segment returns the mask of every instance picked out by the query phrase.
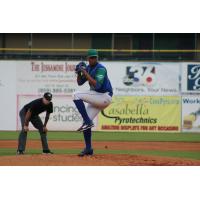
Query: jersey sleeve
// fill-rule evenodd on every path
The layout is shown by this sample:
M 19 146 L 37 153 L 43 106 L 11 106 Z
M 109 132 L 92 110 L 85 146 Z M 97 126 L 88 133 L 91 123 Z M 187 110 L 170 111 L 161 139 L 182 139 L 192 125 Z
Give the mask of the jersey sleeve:
M 104 68 L 101 68 L 97 69 L 95 77 L 96 82 L 97 81 L 95 89 L 97 89 L 101 88 L 102 85 L 104 81 L 104 79 L 106 75 L 106 69 Z
M 53 103 L 51 102 L 48 107 L 47 109 L 47 113 L 53 113 Z

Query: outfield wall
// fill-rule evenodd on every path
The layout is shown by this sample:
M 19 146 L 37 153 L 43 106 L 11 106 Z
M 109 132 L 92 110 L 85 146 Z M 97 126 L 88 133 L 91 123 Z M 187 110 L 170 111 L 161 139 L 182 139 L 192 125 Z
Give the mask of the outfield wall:
M 138 132 L 142 131 L 177 132 L 183 131 L 188 132 L 200 132 L 200 116 L 196 115 L 195 119 L 189 128 L 183 127 L 184 117 L 196 112 L 200 107 L 199 97 L 200 91 L 200 63 L 178 62 L 137 62 L 107 61 L 101 63 L 106 66 L 114 91 L 113 103 L 98 116 L 95 120 L 96 130 L 109 131 L 133 131 Z M 81 118 L 72 101 L 71 95 L 76 90 L 89 90 L 87 82 L 84 86 L 79 87 L 76 83 L 76 77 L 74 71 L 77 61 L 0 61 L 0 88 L 1 100 L 0 109 L 2 114 L 0 116 L 0 130 L 17 130 L 21 127 L 18 115 L 19 110 L 27 103 L 41 96 L 45 92 L 49 91 L 53 93 L 54 112 L 51 116 L 48 126 L 49 130 L 76 130 L 82 123 Z M 44 118 L 44 114 L 40 117 Z

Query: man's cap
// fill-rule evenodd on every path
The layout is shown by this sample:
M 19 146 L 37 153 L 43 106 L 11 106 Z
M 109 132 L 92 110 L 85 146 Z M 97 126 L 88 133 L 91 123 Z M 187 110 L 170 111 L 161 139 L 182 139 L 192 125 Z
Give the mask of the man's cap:
M 46 100 L 51 101 L 52 99 L 52 94 L 49 92 L 44 93 L 44 96 L 43 96 Z
M 89 49 L 87 53 L 87 56 L 88 58 L 93 57 L 98 57 L 98 53 L 96 49 Z

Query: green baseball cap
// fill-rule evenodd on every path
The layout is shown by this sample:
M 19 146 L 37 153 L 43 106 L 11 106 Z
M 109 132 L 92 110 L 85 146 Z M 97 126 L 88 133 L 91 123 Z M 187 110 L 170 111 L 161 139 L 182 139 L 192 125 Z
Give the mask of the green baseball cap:
M 90 57 L 88 58 L 93 57 L 98 57 L 98 53 L 96 49 L 89 49 L 87 55 L 87 57 Z

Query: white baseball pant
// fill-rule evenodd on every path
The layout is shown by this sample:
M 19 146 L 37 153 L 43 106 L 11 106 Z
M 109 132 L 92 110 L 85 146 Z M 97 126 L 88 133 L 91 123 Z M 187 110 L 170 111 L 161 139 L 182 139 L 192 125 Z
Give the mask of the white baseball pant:
M 87 113 L 90 119 L 93 120 L 101 110 L 105 109 L 111 103 L 112 99 L 112 97 L 107 93 L 99 93 L 95 91 L 89 90 L 91 91 L 77 91 L 73 93 L 73 100 L 80 100 L 80 99 L 88 104 L 86 108 Z

